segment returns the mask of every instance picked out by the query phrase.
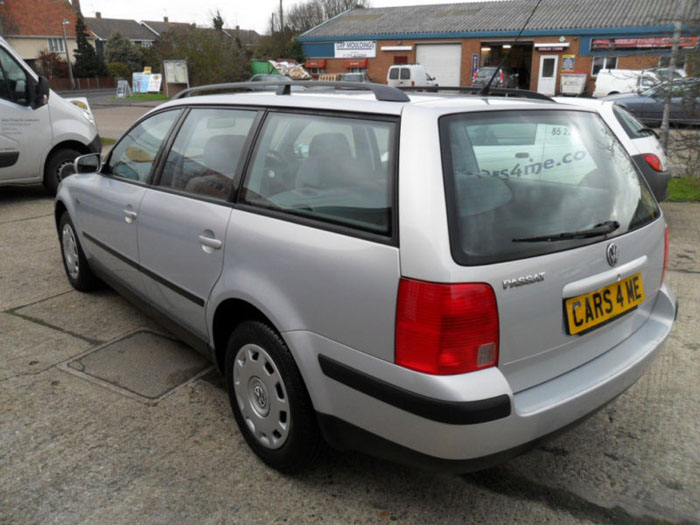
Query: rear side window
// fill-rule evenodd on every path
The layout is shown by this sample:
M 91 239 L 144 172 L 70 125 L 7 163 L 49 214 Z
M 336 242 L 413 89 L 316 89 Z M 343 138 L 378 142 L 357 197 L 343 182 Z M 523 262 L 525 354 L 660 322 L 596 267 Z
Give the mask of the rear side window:
M 534 111 L 488 112 L 451 115 L 440 119 L 440 130 L 451 245 L 453 257 L 459 264 L 472 265 L 506 261 L 550 253 L 600 241 L 603 237 L 581 237 L 554 240 L 537 238 L 587 230 L 612 221 L 620 225 L 609 235 L 617 236 L 645 225 L 660 215 L 658 207 L 625 151 L 597 114 L 572 111 Z
M 398 78 L 399 72 L 399 68 L 391 68 L 389 72 L 389 78 L 393 80 L 399 79 Z
M 226 200 L 231 192 L 235 171 L 242 156 L 245 141 L 256 115 L 255 111 L 249 111 L 218 109 L 201 109 L 193 108 L 187 117 L 168 155 L 161 177 L 159 185 L 193 194 Z
M 393 199 L 393 157 L 396 129 L 394 121 L 370 120 L 329 116 L 273 113 L 268 116 L 261 134 L 241 196 L 242 202 L 268 209 L 354 228 L 382 235 L 391 235 Z
M 400 79 L 405 80 L 411 79 L 410 78 L 410 69 L 408 68 L 401 68 L 400 77 Z
M 625 109 L 617 104 L 613 105 L 613 112 L 616 118 L 623 128 L 630 139 L 643 138 L 654 135 L 653 131 L 648 128 L 635 117 Z

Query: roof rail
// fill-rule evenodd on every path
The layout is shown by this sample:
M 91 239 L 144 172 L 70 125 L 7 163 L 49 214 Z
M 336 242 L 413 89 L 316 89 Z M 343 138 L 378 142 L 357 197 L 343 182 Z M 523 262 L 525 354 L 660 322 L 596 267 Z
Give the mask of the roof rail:
M 456 86 L 452 87 L 448 86 L 417 86 L 415 87 L 400 87 L 401 91 L 438 93 L 439 92 L 453 92 L 474 94 L 479 95 L 483 86 Z M 555 102 L 551 97 L 534 91 L 511 88 L 490 88 L 488 94 L 481 96 L 501 95 L 507 97 L 516 97 Z
M 185 98 L 198 93 L 211 92 L 242 91 L 251 91 L 255 88 L 266 87 L 275 87 L 277 95 L 291 95 L 291 89 L 294 85 L 311 89 L 320 88 L 346 89 L 372 91 L 378 101 L 401 102 L 410 102 L 409 97 L 399 89 L 381 84 L 372 83 L 350 82 L 286 81 L 282 82 L 263 82 L 246 82 L 215 84 L 195 87 L 187 89 L 177 94 L 173 99 Z

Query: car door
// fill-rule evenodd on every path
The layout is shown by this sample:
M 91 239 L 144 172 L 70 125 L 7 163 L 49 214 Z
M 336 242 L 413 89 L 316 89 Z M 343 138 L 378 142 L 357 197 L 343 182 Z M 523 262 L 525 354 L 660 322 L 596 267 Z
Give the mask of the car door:
M 165 159 L 162 170 L 151 191 L 146 193 L 140 205 L 138 232 L 138 247 L 141 265 L 144 271 L 144 291 L 150 301 L 191 332 L 202 338 L 206 337 L 205 303 L 222 270 L 226 231 L 232 208 L 229 202 L 236 171 L 244 154 L 249 133 L 258 115 L 257 111 L 219 108 L 194 108 L 189 111 Z
M 137 293 L 142 293 L 143 284 L 138 260 L 137 229 L 140 204 L 148 189 L 147 183 L 165 139 L 182 111 L 178 109 L 156 113 L 137 124 L 116 144 L 101 171 L 101 176 L 89 179 L 76 190 L 75 198 L 77 214 L 83 237 L 87 242 L 87 249 L 108 274 Z
M 19 181 L 30 179 L 41 180 L 42 161 L 50 149 L 53 139 L 49 106 L 45 104 L 35 109 L 31 107 L 31 99 L 29 91 L 29 75 L 7 50 L 0 46 L 0 182 Z

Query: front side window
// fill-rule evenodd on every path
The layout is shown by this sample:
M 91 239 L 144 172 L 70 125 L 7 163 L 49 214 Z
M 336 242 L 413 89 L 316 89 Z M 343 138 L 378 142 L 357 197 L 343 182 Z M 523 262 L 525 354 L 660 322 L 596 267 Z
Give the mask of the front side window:
M 243 202 L 268 209 L 384 235 L 391 235 L 393 199 L 392 195 L 396 126 L 393 121 L 373 120 L 298 114 L 271 114 L 265 123 L 242 194 Z
M 132 129 L 115 145 L 105 168 L 105 172 L 124 179 L 145 183 L 149 176 L 155 159 L 163 141 L 180 113 L 179 109 L 156 114 L 143 121 Z
M 14 102 L 18 104 L 27 105 L 30 103 L 29 89 L 27 74 L 21 67 L 5 50 L 0 48 L 0 98 Z
M 588 230 L 602 226 L 611 226 L 610 235 L 617 236 L 645 225 L 660 215 L 658 207 L 621 144 L 597 114 L 573 111 L 536 110 L 489 112 L 451 115 L 440 119 L 440 129 L 451 244 L 454 259 L 460 264 L 471 265 L 498 262 L 551 253 L 599 241 L 604 237 L 571 236 L 552 240 L 557 235 Z
M 180 190 L 188 193 L 226 200 L 231 192 L 235 172 L 243 153 L 243 146 L 256 115 L 255 111 L 248 111 L 217 109 L 195 109 L 191 110 L 179 132 L 167 157 L 159 183 L 163 187 Z
M 592 76 L 597 76 L 601 69 L 617 69 L 617 57 L 596 57 L 593 59 L 592 70 Z

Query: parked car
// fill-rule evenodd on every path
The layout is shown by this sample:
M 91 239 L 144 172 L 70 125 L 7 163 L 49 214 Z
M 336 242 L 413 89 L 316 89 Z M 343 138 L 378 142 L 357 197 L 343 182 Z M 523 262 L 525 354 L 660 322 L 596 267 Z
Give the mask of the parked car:
M 0 128 L 0 186 L 10 184 L 43 183 L 49 192 L 54 193 L 60 181 L 72 173 L 74 159 L 82 154 L 101 151 L 101 141 L 94 118 L 88 109 L 83 109 L 63 99 L 49 88 L 49 82 L 45 77 L 37 75 L 0 36 L 0 114 L 2 121 Z
M 655 71 L 647 70 L 601 69 L 597 75 L 593 97 L 598 98 L 610 95 L 625 93 L 635 93 L 647 89 L 660 83 L 661 79 Z
M 508 67 L 501 67 L 499 71 L 491 85 L 493 87 L 518 88 L 518 74 Z M 486 66 L 481 68 L 476 71 L 472 80 L 472 86 L 482 86 L 487 83 L 497 70 L 497 67 Z
M 557 102 L 596 109 L 615 134 L 640 170 L 659 203 L 668 196 L 668 185 L 673 173 L 670 164 L 654 130 L 647 127 L 624 108 L 615 102 L 609 100 L 572 97 L 554 97 Z
M 419 64 L 403 64 L 401 65 L 391 65 L 387 73 L 387 85 L 394 87 L 410 87 L 433 86 L 439 85 L 436 80 L 426 72 L 424 66 Z
M 184 97 L 162 104 L 140 119 L 114 146 L 103 162 L 97 153 L 76 160 L 78 174 L 61 181 L 54 214 L 67 278 L 74 288 L 88 292 L 101 279 L 158 314 L 168 328 L 211 359 L 225 375 L 234 416 L 247 443 L 266 464 L 289 473 L 312 463 L 325 442 L 421 466 L 456 471 L 476 470 L 504 460 L 605 405 L 633 384 L 654 359 L 673 326 L 677 301 L 664 279 L 668 254 L 668 233 L 663 213 L 618 140 L 595 110 L 533 99 L 469 96 L 411 95 L 384 85 L 364 84 L 374 97 L 358 92 L 250 93 Z
M 276 91 L 280 84 L 289 83 L 293 81 L 288 77 L 280 74 L 255 74 L 248 79 L 248 82 L 255 82 L 260 83 L 260 87 L 249 87 L 248 90 L 253 91 Z M 296 85 L 291 88 L 295 91 L 302 91 L 306 88 L 300 85 Z
M 340 76 L 340 81 L 347 82 L 364 82 L 362 83 L 372 82 L 365 72 L 353 72 L 351 73 L 345 73 Z
M 610 100 L 625 108 L 641 121 L 648 125 L 658 125 L 662 122 L 665 101 L 667 91 L 671 89 L 671 97 L 669 118 L 671 123 L 678 124 L 700 125 L 700 78 L 688 78 L 676 80 L 670 83 L 663 83 L 636 94 L 606 96 L 604 100 Z

